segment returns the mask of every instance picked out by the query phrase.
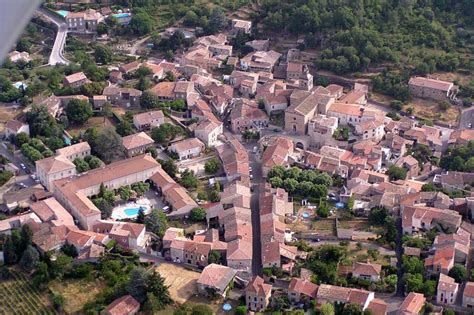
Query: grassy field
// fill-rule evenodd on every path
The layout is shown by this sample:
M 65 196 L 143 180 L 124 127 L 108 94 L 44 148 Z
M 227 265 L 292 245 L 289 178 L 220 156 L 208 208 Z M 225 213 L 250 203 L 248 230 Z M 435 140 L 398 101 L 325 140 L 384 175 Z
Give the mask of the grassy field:
M 41 293 L 32 285 L 31 280 L 22 274 L 12 270 L 11 275 L 9 279 L 0 281 L 0 314 L 58 314 L 52 307 L 47 296 Z
M 60 294 L 64 297 L 66 302 L 64 308 L 65 312 L 69 314 L 78 313 L 81 311 L 85 303 L 94 299 L 95 295 L 99 293 L 106 285 L 97 280 L 93 281 L 89 281 L 85 279 L 79 280 L 71 280 L 53 281 L 49 286 L 52 292 L 56 294 Z
M 89 119 L 84 125 L 80 126 L 74 126 L 70 128 L 67 130 L 72 136 L 76 136 L 83 132 L 89 128 L 91 127 L 95 127 L 100 129 L 106 127 L 114 126 L 114 122 L 113 118 L 110 118 L 106 117 L 104 122 L 104 117 L 98 116 L 94 116 Z
M 414 109 L 414 115 L 421 118 L 428 119 L 434 121 L 438 121 L 450 124 L 455 124 L 457 120 L 460 113 L 459 108 L 455 106 L 451 106 L 447 111 L 442 111 L 439 109 L 439 105 L 436 101 L 414 98 L 404 107 L 405 109 L 411 107 Z

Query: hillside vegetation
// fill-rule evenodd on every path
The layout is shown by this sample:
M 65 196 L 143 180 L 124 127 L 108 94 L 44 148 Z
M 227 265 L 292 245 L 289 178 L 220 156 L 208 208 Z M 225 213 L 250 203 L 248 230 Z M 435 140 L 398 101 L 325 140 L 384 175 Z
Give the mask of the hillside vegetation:
M 467 72 L 474 70 L 473 50 L 474 46 L 474 7 L 471 0 L 325 0 L 294 1 L 265 0 L 261 2 L 261 10 L 256 16 L 264 25 L 267 30 L 280 32 L 284 29 L 291 33 L 305 37 L 307 47 L 321 49 L 321 57 L 317 63 L 317 67 L 340 74 L 363 71 L 370 67 L 386 64 L 408 65 L 418 73 L 423 74 L 439 71 L 450 71 L 462 69 Z

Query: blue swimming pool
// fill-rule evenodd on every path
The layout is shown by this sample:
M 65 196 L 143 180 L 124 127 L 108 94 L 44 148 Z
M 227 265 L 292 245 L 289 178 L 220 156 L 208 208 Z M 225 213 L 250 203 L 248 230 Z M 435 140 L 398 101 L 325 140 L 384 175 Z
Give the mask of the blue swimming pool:
M 345 204 L 342 202 L 337 202 L 335 205 L 335 206 L 337 209 L 341 209 L 345 207 Z
M 63 10 L 59 10 L 55 12 L 57 13 L 63 17 L 66 17 L 68 15 L 69 11 Z
M 232 310 L 232 305 L 228 303 L 225 303 L 222 308 L 224 311 L 228 312 Z
M 303 212 L 302 217 L 305 218 L 309 218 L 310 214 L 307 212 Z
M 135 208 L 128 208 L 124 209 L 124 213 L 128 216 L 130 217 L 137 216 L 140 209 L 146 210 L 142 207 L 137 207 Z
M 112 16 L 119 19 L 122 18 L 126 18 L 131 16 L 131 13 L 116 13 L 118 14 L 113 14 Z

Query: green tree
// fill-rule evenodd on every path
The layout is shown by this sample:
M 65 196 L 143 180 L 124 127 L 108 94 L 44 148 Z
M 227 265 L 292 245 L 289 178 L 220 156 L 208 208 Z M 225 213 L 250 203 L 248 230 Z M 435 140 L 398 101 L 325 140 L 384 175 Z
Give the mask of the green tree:
M 283 184 L 284 184 L 283 180 L 279 177 L 271 177 L 269 181 L 272 187 L 275 188 L 283 188 Z
M 67 256 L 74 258 L 78 256 L 78 252 L 75 246 L 71 244 L 64 244 L 61 248 L 61 252 L 65 254 Z
M 440 107 L 438 108 L 442 111 L 447 111 L 450 107 L 450 106 L 449 102 L 445 101 L 441 101 L 438 106 Z
M 208 257 L 208 263 L 211 264 L 220 264 L 221 262 L 221 256 L 219 252 L 217 251 L 211 250 Z
M 193 170 L 185 169 L 181 174 L 180 182 L 182 186 L 189 189 L 190 188 L 196 188 L 199 182 L 197 176 L 195 175 Z
M 407 174 L 407 170 L 401 167 L 398 167 L 394 165 L 391 165 L 387 171 L 386 174 L 389 175 L 390 179 L 393 180 L 402 180 L 406 179 Z
M 415 292 L 422 293 L 424 288 L 423 279 L 423 278 L 422 274 L 412 274 L 408 273 L 410 274 L 406 274 L 406 278 L 405 281 L 408 293 L 409 292 Z
M 87 171 L 90 169 L 89 164 L 82 159 L 83 158 L 77 158 L 72 162 L 74 163 L 76 167 L 76 171 L 79 173 L 82 173 Z
M 131 124 L 127 121 L 123 119 L 115 126 L 115 128 L 116 132 L 122 137 L 134 134 L 134 130 Z
M 151 132 L 151 136 L 153 140 L 163 145 L 168 145 L 170 141 L 174 139 L 177 135 L 181 134 L 182 132 L 181 128 L 172 124 L 168 123 L 164 123 L 159 126 L 160 127 L 153 128 Z
M 30 139 L 30 138 L 27 133 L 21 132 L 15 136 L 15 137 L 14 141 L 16 146 L 20 147 L 24 144 L 27 143 L 29 143 Z
M 36 265 L 39 261 L 39 254 L 37 250 L 32 246 L 28 245 L 23 253 L 23 254 L 20 261 L 20 265 L 26 270 L 32 270 Z
M 120 198 L 124 201 L 129 201 L 132 195 L 132 191 L 130 187 L 131 186 L 124 186 L 120 188 L 119 187 L 119 192 Z
M 219 162 L 216 158 L 212 158 L 206 162 L 204 168 L 205 168 L 205 172 L 209 174 L 216 174 L 220 167 L 220 163 Z
M 374 225 L 383 225 L 388 214 L 388 211 L 383 207 L 376 207 L 371 209 L 368 218 L 369 222 Z
M 54 135 L 57 136 L 62 137 L 62 130 L 58 126 L 56 120 L 49 114 L 48 109 L 44 106 L 32 105 L 31 109 L 26 113 L 26 121 L 28 122 L 30 130 L 30 136 L 33 137 L 39 136 L 50 137 Z
M 146 280 L 147 287 L 147 291 L 153 294 L 157 299 L 156 303 L 158 304 L 156 309 L 160 310 L 164 309 L 168 305 L 169 305 L 173 302 L 170 295 L 168 288 L 165 284 L 165 280 L 157 271 L 153 271 L 148 274 L 147 281 Z
M 146 300 L 147 288 L 147 274 L 144 268 L 136 267 L 131 270 L 129 277 L 129 280 L 126 286 L 126 289 L 128 293 L 141 303 L 142 303 Z
M 465 267 L 463 265 L 459 264 L 455 264 L 451 269 L 448 274 L 451 277 L 458 283 L 460 283 L 464 282 L 467 278 L 467 271 Z
M 66 302 L 66 300 L 64 296 L 60 294 L 54 294 L 53 297 L 53 304 L 55 309 L 59 311 L 62 310 Z
M 16 253 L 17 249 L 17 244 L 13 241 L 12 236 L 7 235 L 4 241 L 3 247 L 4 261 L 6 265 L 11 265 L 15 264 L 18 260 L 18 257 Z
M 206 211 L 204 208 L 200 207 L 197 207 L 192 209 L 190 215 L 190 219 L 195 222 L 197 222 L 202 221 L 206 219 Z
M 193 306 L 191 311 L 191 315 L 213 315 L 214 313 L 212 309 L 207 305 L 203 304 L 197 304 Z
M 321 305 L 320 310 L 321 315 L 335 315 L 335 310 L 333 305 L 329 303 L 325 303 Z
M 52 260 L 51 263 L 51 267 L 50 269 L 54 278 L 62 279 L 63 278 L 65 274 L 69 273 L 72 269 L 72 261 L 73 261 L 71 257 L 64 255 L 57 255 L 56 259 Z
M 220 31 L 221 30 L 226 26 L 227 22 L 227 20 L 223 12 L 219 7 L 215 6 L 212 11 L 209 21 L 207 31 L 208 33 L 213 34 Z
M 66 107 L 66 114 L 69 121 L 78 124 L 83 124 L 91 117 L 93 113 L 91 103 L 85 100 L 74 99 L 69 101 Z
M 135 222 L 140 224 L 144 224 L 145 222 L 145 214 L 143 209 L 141 207 L 138 212 L 137 217 Z
M 246 315 L 247 313 L 247 307 L 244 305 L 240 305 L 235 308 L 235 315 Z M 326 314 L 329 315 L 335 315 L 333 314 Z
M 102 161 L 98 158 L 94 156 L 90 155 L 91 156 L 87 156 L 83 159 L 88 163 L 90 169 L 94 169 L 98 168 L 102 165 Z
M 175 161 L 173 159 L 170 159 L 166 160 L 159 160 L 159 162 L 161 165 L 163 169 L 170 177 L 175 178 L 176 178 L 176 174 L 178 173 L 178 168 L 176 165 Z
M 165 232 L 168 227 L 168 224 L 166 216 L 162 211 L 155 209 L 153 209 L 150 214 L 146 217 L 145 222 L 146 229 L 151 232 L 161 237 L 163 236 Z
M 28 39 L 22 38 L 17 42 L 16 49 L 17 51 L 22 52 L 30 52 L 32 45 L 32 44 Z
M 130 28 L 135 34 L 140 36 L 145 35 L 149 33 L 153 30 L 154 24 L 152 19 L 148 13 L 146 11 L 142 10 L 137 10 L 137 14 L 136 12 L 132 17 L 130 24 Z
M 112 53 L 111 49 L 107 46 L 103 45 L 96 45 L 94 52 L 95 61 L 100 64 L 104 64 L 105 65 L 111 62 L 112 60 Z
M 363 315 L 363 311 L 360 305 L 358 304 L 353 303 L 349 303 L 345 305 L 341 314 L 344 315 Z
M 148 91 L 144 91 L 140 97 L 140 105 L 142 108 L 149 109 L 158 108 L 159 106 L 160 101 L 159 100 L 154 94 Z
M 436 281 L 432 280 L 426 280 L 423 286 L 423 294 L 427 297 L 433 297 L 436 293 L 436 289 L 437 285 Z
M 97 135 L 97 137 L 92 145 L 93 150 L 104 162 L 109 163 L 117 159 L 124 157 L 124 149 L 120 135 L 117 134 L 113 128 L 107 128 L 100 131 Z
M 329 207 L 328 207 L 326 202 L 322 202 L 317 209 L 317 213 L 320 217 L 325 218 L 327 218 L 329 214 Z

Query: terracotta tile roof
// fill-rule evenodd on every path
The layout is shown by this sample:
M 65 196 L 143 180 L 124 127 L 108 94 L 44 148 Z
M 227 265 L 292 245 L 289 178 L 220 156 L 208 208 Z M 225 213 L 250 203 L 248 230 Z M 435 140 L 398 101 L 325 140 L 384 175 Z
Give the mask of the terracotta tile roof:
M 365 97 L 366 95 L 366 93 L 362 91 L 358 90 L 351 90 L 350 92 L 341 98 L 340 102 L 347 104 L 357 104 L 360 99 Z
M 271 293 L 272 287 L 270 284 L 266 284 L 264 283 L 264 279 L 258 276 L 255 276 L 250 282 L 246 288 L 245 290 L 246 294 L 247 292 L 255 294 L 260 297 L 265 297 L 269 295 Z
M 429 78 L 419 77 L 412 77 L 407 84 L 421 87 L 425 87 L 438 90 L 447 91 L 453 86 L 453 83 Z
M 335 84 L 331 84 L 326 87 L 326 89 L 328 89 L 330 91 L 331 95 L 335 95 L 339 93 L 342 93 L 343 89 L 343 87 L 339 85 Z
M 15 131 L 13 132 L 18 132 L 23 126 L 28 125 L 17 120 L 9 120 L 6 124 L 6 128 Z
M 328 112 L 331 112 L 353 116 L 357 116 L 361 117 L 363 113 L 362 107 L 359 105 L 354 104 L 338 103 L 333 103 L 328 110 Z
M 362 307 L 366 305 L 367 300 L 370 298 L 371 292 L 365 290 L 352 288 L 350 291 L 348 302 L 352 304 L 356 304 Z
M 130 150 L 136 148 L 140 148 L 140 147 L 154 144 L 154 140 L 144 132 L 139 132 L 141 133 L 134 134 L 127 136 L 123 137 L 122 140 L 123 145 L 126 150 Z
M 252 243 L 250 239 L 250 241 L 242 239 L 237 239 L 235 240 L 227 243 L 227 259 L 230 260 L 252 260 Z
M 130 295 L 125 295 L 115 300 L 110 304 L 106 307 L 107 314 L 114 315 L 126 315 L 131 314 L 135 312 L 137 312 L 140 307 L 140 303 L 136 300 Z
M 440 291 L 441 290 L 447 292 L 454 292 L 458 289 L 459 285 L 456 283 L 454 279 L 442 273 L 439 274 L 438 291 Z
M 424 305 L 426 299 L 423 295 L 423 294 L 412 292 L 411 291 L 400 306 L 399 309 L 399 314 L 410 315 L 408 314 L 418 315 Z
M 249 176 L 249 160 L 248 153 L 240 142 L 234 138 L 231 138 L 228 142 L 220 146 L 216 147 L 220 158 L 222 160 L 224 169 L 228 177 L 239 176 Z
M 305 280 L 297 278 L 292 278 L 289 285 L 288 290 L 291 291 L 295 292 L 308 296 L 312 298 L 316 298 L 317 293 L 318 289 L 318 285 L 315 284 L 307 280 Z
M 64 156 L 53 156 L 51 157 L 36 161 L 36 167 L 39 168 L 43 169 L 46 174 L 51 174 L 59 172 L 68 170 L 75 169 L 75 165 L 68 159 Z
M 384 301 L 380 299 L 374 298 L 369 304 L 367 308 L 372 311 L 372 314 L 375 315 L 386 315 L 388 306 L 387 305 Z
M 379 264 L 355 262 L 353 266 L 353 273 L 357 274 L 373 276 L 379 276 L 381 271 L 382 266 Z
M 465 288 L 463 292 L 463 296 L 465 297 L 469 297 L 474 298 L 474 282 L 467 282 L 465 286 Z
M 78 72 L 65 77 L 65 80 L 70 84 L 77 82 L 77 81 L 86 80 L 87 78 L 83 72 Z
M 115 179 L 126 177 L 141 172 L 148 171 L 153 173 L 160 169 L 160 165 L 149 155 L 145 154 L 112 163 L 103 167 L 89 171 L 80 175 L 55 181 L 54 185 L 62 194 L 66 198 L 73 204 L 82 215 L 87 216 L 96 215 L 100 212 L 92 202 L 87 197 L 84 191 L 87 188 L 100 185 L 102 183 L 106 183 Z
M 150 93 L 151 92 L 159 97 L 173 98 L 174 94 L 175 82 L 160 82 L 150 89 Z
M 43 222 L 51 221 L 55 226 L 65 225 L 68 226 L 75 226 L 74 220 L 70 213 L 53 197 L 47 199 L 34 203 L 30 207 L 31 210 L 38 215 Z
M 351 289 L 349 288 L 342 287 L 325 284 L 321 284 L 319 287 L 317 294 L 317 300 L 321 299 L 333 301 L 340 301 L 344 303 L 346 303 L 349 299 Z
M 203 150 L 205 146 L 203 142 L 196 138 L 189 138 L 179 141 L 175 142 L 170 145 L 170 149 L 178 153 L 185 151 L 191 150 L 197 148 L 201 150 Z
M 155 111 L 151 111 L 138 114 L 134 115 L 133 118 L 134 122 L 135 122 L 139 125 L 145 125 L 155 120 L 164 119 L 164 115 L 162 111 L 161 110 L 157 110 Z
M 262 165 L 265 167 L 270 168 L 276 165 L 285 165 L 288 159 L 288 155 L 292 153 L 293 149 L 293 143 L 290 139 L 279 137 L 274 143 L 273 145 L 268 146 L 262 155 Z
M 120 71 L 124 73 L 126 73 L 137 70 L 140 66 L 141 64 L 142 63 L 138 61 L 134 61 L 127 64 L 120 66 Z
M 56 155 L 62 155 L 68 157 L 79 153 L 86 152 L 90 152 L 91 148 L 89 144 L 85 141 L 79 143 L 64 147 L 56 150 Z
M 235 276 L 237 272 L 233 269 L 226 266 L 215 264 L 210 264 L 204 268 L 197 282 L 199 284 L 203 285 L 207 287 L 215 288 L 222 292 L 223 292 Z

